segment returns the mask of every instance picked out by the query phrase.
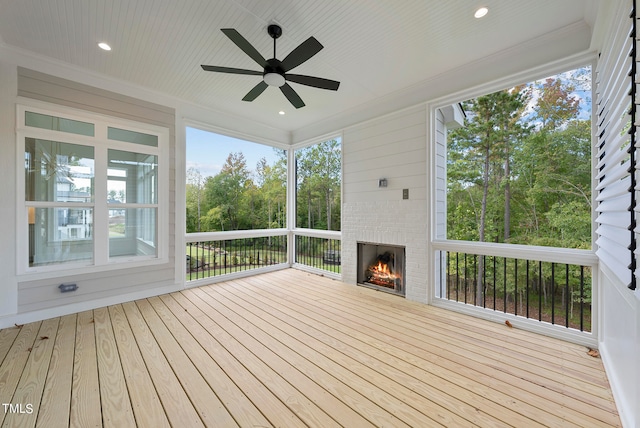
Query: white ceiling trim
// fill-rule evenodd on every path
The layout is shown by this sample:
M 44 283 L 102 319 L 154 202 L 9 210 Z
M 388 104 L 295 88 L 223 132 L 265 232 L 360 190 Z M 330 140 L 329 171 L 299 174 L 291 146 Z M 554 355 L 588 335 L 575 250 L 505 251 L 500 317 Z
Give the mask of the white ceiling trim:
M 531 74 L 532 70 L 545 69 L 551 74 L 555 71 L 560 71 L 554 63 L 572 62 L 576 56 L 590 55 L 590 28 L 585 22 L 577 22 L 561 29 L 448 71 L 384 97 L 380 97 L 366 104 L 344 111 L 311 125 L 292 131 L 292 144 L 312 139 L 317 135 L 330 133 L 378 117 L 449 95 L 465 92 L 474 87 L 494 84 L 500 81 L 512 81 L 517 74 Z
M 189 120 L 221 129 L 223 128 L 253 140 L 259 140 L 266 144 L 277 146 L 284 144 L 288 146 L 291 142 L 291 132 L 249 120 L 245 117 L 238 116 L 187 101 L 153 90 L 92 71 L 74 66 L 62 61 L 4 44 L 0 42 L 0 57 L 3 61 L 18 66 L 38 71 L 46 70 L 46 74 L 88 85 L 105 90 L 134 97 L 142 100 L 176 109 L 176 126 L 183 126 L 184 120 Z

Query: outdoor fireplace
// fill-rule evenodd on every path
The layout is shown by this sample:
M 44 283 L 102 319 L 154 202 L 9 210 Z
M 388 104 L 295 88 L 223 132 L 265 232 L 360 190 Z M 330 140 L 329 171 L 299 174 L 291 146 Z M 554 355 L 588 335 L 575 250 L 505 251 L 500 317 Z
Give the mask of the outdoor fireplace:
M 359 242 L 357 250 L 358 267 L 357 278 L 357 284 L 387 292 L 404 296 L 405 294 L 405 286 L 404 282 L 405 272 L 405 247 L 392 245 L 368 243 Z

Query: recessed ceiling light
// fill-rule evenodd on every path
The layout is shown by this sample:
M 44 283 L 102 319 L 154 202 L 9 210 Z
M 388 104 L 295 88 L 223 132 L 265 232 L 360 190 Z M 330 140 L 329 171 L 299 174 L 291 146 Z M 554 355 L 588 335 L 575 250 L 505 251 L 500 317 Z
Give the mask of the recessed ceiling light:
M 488 8 L 486 7 L 479 7 L 481 8 L 477 9 L 474 15 L 475 18 L 481 18 L 485 16 L 488 12 Z
M 100 42 L 98 45 L 100 48 L 106 51 L 110 51 L 111 49 L 110 45 L 104 42 Z
M 285 115 L 285 111 L 281 111 L 283 110 L 279 111 L 279 115 Z

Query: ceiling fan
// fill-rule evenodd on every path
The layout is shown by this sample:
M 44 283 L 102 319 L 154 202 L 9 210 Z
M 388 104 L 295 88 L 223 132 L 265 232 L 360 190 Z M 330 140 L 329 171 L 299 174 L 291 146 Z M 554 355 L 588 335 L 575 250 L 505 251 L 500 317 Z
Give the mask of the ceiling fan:
M 266 60 L 237 30 L 229 28 L 220 30 L 244 52 L 263 68 L 263 71 L 206 65 L 202 65 L 203 69 L 207 71 L 249 75 L 262 75 L 263 80 L 246 94 L 242 101 L 253 101 L 269 86 L 279 87 L 283 94 L 295 108 L 300 108 L 306 105 L 287 81 L 318 88 L 337 91 L 340 82 L 317 77 L 288 73 L 289 71 L 303 63 L 319 52 L 323 47 L 314 37 L 310 37 L 298 46 L 281 61 L 276 58 L 276 41 L 282 34 L 282 28 L 275 24 L 270 24 L 267 29 L 268 34 L 273 38 L 274 50 L 273 58 Z

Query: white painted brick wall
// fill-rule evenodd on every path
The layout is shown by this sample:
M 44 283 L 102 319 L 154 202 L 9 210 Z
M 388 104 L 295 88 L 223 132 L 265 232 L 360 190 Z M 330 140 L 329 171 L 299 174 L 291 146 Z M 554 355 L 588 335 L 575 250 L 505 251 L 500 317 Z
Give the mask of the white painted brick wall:
M 342 272 L 344 281 L 355 284 L 357 280 L 357 242 L 367 242 L 406 246 L 405 274 L 406 298 L 412 300 L 426 303 L 427 289 L 427 272 L 426 268 L 427 252 L 426 246 L 427 234 L 427 208 L 424 200 L 401 200 L 401 194 L 398 201 L 370 202 L 359 202 L 343 205 L 342 242 Z
M 345 282 L 357 284 L 357 242 L 365 242 L 404 246 L 406 255 L 405 268 L 406 299 L 422 302 L 427 302 L 427 225 L 428 217 L 426 127 L 426 106 L 417 107 L 345 130 L 343 137 L 343 171 L 345 179 L 343 183 L 342 230 L 342 277 Z M 389 187 L 379 188 L 376 181 L 380 178 L 387 178 Z M 409 188 L 409 199 L 404 200 L 401 193 L 404 188 Z

